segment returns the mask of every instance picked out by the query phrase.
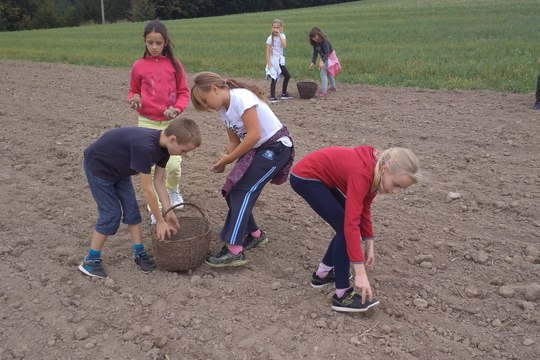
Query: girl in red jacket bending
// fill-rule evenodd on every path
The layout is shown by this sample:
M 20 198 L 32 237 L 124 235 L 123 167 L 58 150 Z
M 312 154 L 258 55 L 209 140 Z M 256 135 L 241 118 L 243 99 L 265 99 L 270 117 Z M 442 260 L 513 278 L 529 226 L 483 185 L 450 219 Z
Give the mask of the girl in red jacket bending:
M 336 232 L 317 271 L 312 274 L 311 287 L 320 288 L 335 282 L 336 290 L 332 302 L 332 310 L 344 312 L 363 312 L 379 304 L 379 300 L 374 299 L 364 265 L 373 266 L 375 261 L 371 215 L 371 204 L 377 193 L 395 194 L 417 182 L 420 176 L 418 159 L 410 150 L 399 148 L 392 148 L 380 153 L 370 146 L 361 146 L 354 148 L 330 147 L 319 150 L 307 155 L 294 166 L 291 172 L 290 183 L 294 191 L 304 198 L 317 214 L 327 222 Z M 354 264 L 354 287 L 351 288 L 349 275 L 350 263 Z M 362 250 L 362 239 L 364 241 L 366 257 Z M 356 293 L 355 288 L 361 293 Z
M 190 95 L 186 75 L 181 63 L 174 56 L 171 40 L 164 24 L 157 20 L 147 22 L 143 35 L 145 49 L 143 57 L 134 62 L 131 72 L 128 99 L 130 106 L 138 111 L 138 126 L 152 129 L 163 130 L 189 105 Z M 173 206 L 183 202 L 179 187 L 182 160 L 181 156 L 171 156 L 167 166 L 167 188 Z

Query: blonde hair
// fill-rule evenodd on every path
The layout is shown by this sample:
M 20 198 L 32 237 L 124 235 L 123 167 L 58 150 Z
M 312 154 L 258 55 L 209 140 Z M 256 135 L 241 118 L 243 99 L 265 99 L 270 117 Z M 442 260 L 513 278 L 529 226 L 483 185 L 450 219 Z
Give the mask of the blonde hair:
M 372 182 L 371 191 L 377 190 L 381 191 L 381 185 L 383 169 L 385 165 L 388 165 L 388 170 L 392 173 L 404 173 L 410 176 L 413 181 L 413 185 L 423 180 L 424 176 L 420 172 L 420 168 L 419 161 L 415 154 L 410 149 L 396 147 L 394 148 L 390 148 L 377 155 L 377 161 L 375 166 L 373 184 Z
M 276 24 L 277 23 L 280 27 L 281 31 L 283 28 L 283 21 L 279 19 L 275 19 L 272 21 L 272 25 Z M 271 35 L 272 37 L 272 48 L 274 45 L 274 39 L 275 37 L 273 32 L 273 30 Z
M 249 85 L 233 79 L 225 79 L 213 72 L 200 72 L 194 76 L 194 83 L 191 89 L 191 100 L 195 108 L 200 111 L 210 111 L 201 97 L 202 93 L 209 93 L 213 85 L 214 85 L 221 89 L 230 89 L 243 88 L 252 92 L 260 99 L 266 102 L 264 93 L 261 89 L 254 85 Z

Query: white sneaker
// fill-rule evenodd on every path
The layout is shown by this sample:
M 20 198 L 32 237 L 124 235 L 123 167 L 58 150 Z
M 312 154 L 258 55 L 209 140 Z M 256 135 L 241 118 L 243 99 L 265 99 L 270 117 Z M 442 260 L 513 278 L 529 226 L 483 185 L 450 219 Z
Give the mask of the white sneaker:
M 171 206 L 175 206 L 184 202 L 184 200 L 179 190 L 173 191 L 168 190 L 168 191 L 170 198 Z M 180 206 L 176 208 L 183 208 L 183 205 Z
M 151 215 L 151 225 L 155 225 L 157 222 L 155 217 L 152 213 Z

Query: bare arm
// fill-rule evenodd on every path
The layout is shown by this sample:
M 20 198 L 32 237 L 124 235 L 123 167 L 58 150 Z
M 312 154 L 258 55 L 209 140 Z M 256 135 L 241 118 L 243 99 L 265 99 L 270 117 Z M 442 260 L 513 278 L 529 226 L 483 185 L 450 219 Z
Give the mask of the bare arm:
M 241 118 L 244 123 L 247 133 L 244 139 L 233 149 L 234 142 L 230 142 L 235 138 L 231 138 L 231 134 L 229 132 L 229 138 L 228 151 L 229 147 L 233 150 L 228 154 L 221 154 L 220 158 L 214 165 L 214 169 L 222 167 L 235 161 L 254 147 L 259 140 L 261 135 L 260 133 L 259 120 L 257 114 L 256 107 L 254 106 L 245 111 Z
M 150 209 L 156 220 L 156 236 L 158 240 L 163 240 L 176 232 L 178 228 L 178 220 L 172 211 L 167 214 L 167 222 L 163 217 L 159 208 L 158 200 L 156 195 L 156 191 L 165 209 L 170 208 L 170 200 L 165 185 L 165 177 L 166 173 L 164 168 L 157 166 L 155 168 L 154 180 L 153 182 L 151 174 L 140 174 L 141 179 L 141 183 L 145 197 L 149 205 Z
M 286 38 L 285 36 L 281 36 L 281 33 L 280 35 L 280 40 L 282 48 L 286 48 L 287 47 L 287 43 Z
M 232 153 L 234 150 L 240 143 L 241 142 L 237 135 L 233 132 L 229 130 L 227 130 L 228 142 L 226 146 L 228 155 L 229 154 Z
M 228 142 L 226 146 L 226 152 L 220 154 L 216 162 L 212 166 L 211 171 L 215 172 L 216 173 L 220 173 L 224 172 L 226 164 L 219 164 L 219 161 L 223 155 L 229 154 L 233 152 L 236 147 L 240 144 L 240 140 L 237 135 L 233 132 L 229 130 L 227 130 Z
M 271 45 L 267 44 L 266 45 L 266 60 L 268 68 L 272 68 L 271 59 Z

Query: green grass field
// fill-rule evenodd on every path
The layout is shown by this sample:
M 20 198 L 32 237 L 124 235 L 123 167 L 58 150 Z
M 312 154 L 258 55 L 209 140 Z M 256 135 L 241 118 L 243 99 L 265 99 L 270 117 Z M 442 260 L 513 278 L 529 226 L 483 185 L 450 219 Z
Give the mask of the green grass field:
M 318 26 L 327 33 L 342 63 L 343 69 L 337 81 L 388 86 L 407 86 L 437 89 L 479 89 L 523 93 L 533 91 L 538 70 L 537 60 L 540 56 L 539 40 L 540 36 L 538 0 L 367 0 L 356 2 L 312 8 L 206 18 L 166 21 L 178 55 L 189 74 L 208 69 L 224 75 L 260 78 L 264 76 L 265 54 L 265 41 L 270 32 L 272 19 L 279 18 L 285 22 L 284 32 L 288 40 L 288 47 L 285 51 L 287 66 L 294 80 L 318 79 L 317 72 L 309 70 L 311 51 L 307 35 L 312 26 Z M 60 62 L 98 66 L 130 66 L 143 52 L 142 34 L 144 22 L 86 26 L 71 28 L 0 33 L 0 58 L 52 62 Z

